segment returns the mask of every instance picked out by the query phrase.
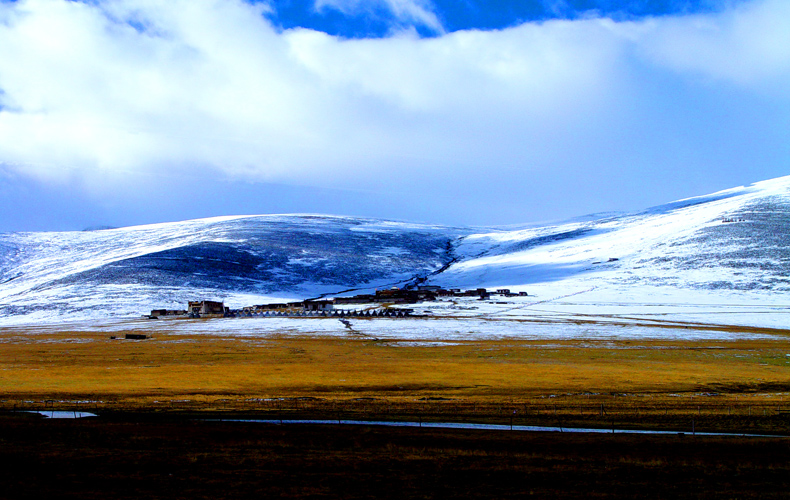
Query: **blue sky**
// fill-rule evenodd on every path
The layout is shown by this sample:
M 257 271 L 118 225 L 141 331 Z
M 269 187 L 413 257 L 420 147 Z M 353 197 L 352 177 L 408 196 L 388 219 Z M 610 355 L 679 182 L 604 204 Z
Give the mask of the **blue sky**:
M 425 37 L 438 36 L 444 32 L 474 29 L 485 30 L 510 28 L 528 22 L 538 22 L 553 19 L 577 19 L 588 16 L 604 16 L 619 20 L 630 20 L 653 16 L 719 12 L 735 2 L 726 3 L 719 0 L 544 0 L 521 1 L 503 0 L 443 0 L 428 2 L 390 2 L 336 1 L 318 2 L 307 0 L 289 0 L 274 3 L 272 11 L 267 15 L 274 25 L 282 29 L 303 27 L 324 32 L 332 35 L 349 38 L 386 37 L 396 29 L 412 27 Z M 428 19 L 432 13 L 440 27 L 439 31 L 431 23 L 421 22 L 419 16 L 397 15 L 407 9 L 392 8 L 398 5 L 414 5 L 412 12 L 424 12 Z
M 597 0 L 480 1 L 408 0 L 298 0 L 250 3 L 239 0 L 0 0 L 0 231 L 69 230 L 99 225 L 118 226 L 232 214 L 316 212 L 400 219 L 459 225 L 498 225 L 553 220 L 594 212 L 627 211 L 790 173 L 790 2 L 783 0 Z

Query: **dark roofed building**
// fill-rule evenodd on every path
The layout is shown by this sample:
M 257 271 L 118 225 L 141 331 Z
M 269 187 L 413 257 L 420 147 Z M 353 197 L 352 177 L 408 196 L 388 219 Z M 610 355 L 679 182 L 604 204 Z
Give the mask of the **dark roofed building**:
M 188 312 L 193 315 L 203 316 L 210 315 L 225 315 L 226 309 L 223 302 L 209 301 L 190 301 L 188 304 Z

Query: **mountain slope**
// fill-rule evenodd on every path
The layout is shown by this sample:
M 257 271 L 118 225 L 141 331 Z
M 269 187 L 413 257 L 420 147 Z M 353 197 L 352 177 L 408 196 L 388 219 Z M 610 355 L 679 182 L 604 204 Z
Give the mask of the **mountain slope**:
M 225 298 L 246 294 L 251 301 L 272 297 L 306 297 L 353 288 L 369 288 L 395 285 L 435 271 L 450 261 L 450 242 L 465 231 L 448 228 L 345 217 L 296 215 L 228 217 L 88 232 L 6 234 L 0 241 L 0 316 L 32 315 L 36 317 L 122 314 L 138 314 L 158 305 L 183 308 L 187 300 L 198 298 Z
M 429 283 L 452 287 L 507 287 L 557 296 L 592 289 L 638 300 L 656 292 L 694 294 L 732 302 L 748 292 L 759 301 L 785 299 L 790 289 L 790 176 L 647 209 L 641 213 L 584 218 L 518 230 L 475 230 L 346 217 L 311 215 L 276 215 L 225 217 L 88 232 L 0 234 L 0 323 L 9 323 L 136 315 L 156 307 L 184 307 L 187 300 L 219 298 L 236 307 L 271 299 L 302 298 L 404 284 L 430 275 Z
M 562 280 L 615 286 L 643 285 L 666 286 L 700 290 L 760 290 L 779 293 L 790 291 L 790 176 L 701 197 L 688 199 L 649 209 L 641 213 L 578 221 L 514 231 L 502 231 L 470 235 L 460 239 L 454 251 L 461 259 L 434 281 L 438 284 L 468 286 L 479 284 L 490 287 L 542 283 Z

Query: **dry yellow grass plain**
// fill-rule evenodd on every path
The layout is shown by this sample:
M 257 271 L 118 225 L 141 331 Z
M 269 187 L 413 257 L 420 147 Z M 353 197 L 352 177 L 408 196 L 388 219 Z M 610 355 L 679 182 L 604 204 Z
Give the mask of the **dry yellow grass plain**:
M 720 406 L 747 405 L 755 412 L 767 405 L 780 412 L 790 389 L 790 335 L 778 334 L 771 339 L 727 341 L 625 340 L 590 341 L 480 340 L 420 343 L 376 340 L 366 337 L 275 336 L 262 338 L 198 335 L 176 332 L 164 325 L 147 340 L 123 340 L 126 331 L 115 332 L 116 340 L 104 331 L 46 331 L 34 333 L 18 328 L 0 329 L 0 391 L 3 407 L 45 401 L 52 405 L 89 401 L 96 405 L 183 405 L 187 403 L 205 407 L 230 407 L 279 398 L 312 398 L 338 402 L 368 398 L 390 402 L 449 400 L 474 404 L 536 404 L 557 403 L 598 405 L 625 395 L 664 401 L 672 406 L 683 400 L 690 410 L 713 401 Z

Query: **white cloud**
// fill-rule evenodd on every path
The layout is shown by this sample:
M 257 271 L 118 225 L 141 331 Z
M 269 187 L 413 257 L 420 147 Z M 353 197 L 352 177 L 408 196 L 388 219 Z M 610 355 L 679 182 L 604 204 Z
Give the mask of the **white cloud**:
M 443 33 L 444 29 L 435 12 L 435 8 L 430 0 L 316 0 L 314 4 L 315 9 L 319 12 L 329 8 L 337 10 L 347 15 L 371 14 L 377 9 L 384 9 L 400 23 L 409 26 L 423 26 L 437 33 Z
M 420 39 L 410 34 L 389 38 L 339 41 L 322 33 L 298 29 L 285 35 L 297 61 L 323 82 L 338 91 L 347 90 L 362 96 L 379 99 L 400 110 L 415 113 L 451 112 L 480 114 L 493 106 L 510 108 L 516 104 L 521 112 L 552 109 L 558 111 L 573 106 L 597 92 L 597 86 L 610 77 L 618 46 L 609 34 L 610 22 L 598 20 L 578 25 L 568 21 L 558 21 L 541 25 L 524 25 L 516 29 L 497 31 L 462 31 L 431 39 Z M 590 38 L 600 40 L 595 44 L 588 44 Z
M 27 175 L 46 180 L 82 179 L 100 190 L 141 174 L 211 176 L 341 186 L 353 179 L 384 179 L 398 168 L 397 176 L 414 182 L 450 174 L 475 180 L 484 172 L 542 168 L 584 168 L 583 161 L 617 161 L 617 130 L 624 134 L 665 103 L 649 101 L 643 69 L 685 80 L 688 73 L 736 83 L 748 93 L 788 87 L 788 5 L 778 1 L 756 2 L 718 14 L 618 23 L 605 19 L 544 22 L 495 31 L 463 31 L 423 40 L 407 32 L 381 39 L 343 40 L 310 30 L 276 31 L 262 14 L 266 7 L 235 0 L 119 0 L 84 3 L 59 0 L 21 0 L 0 5 L 0 134 L 0 162 Z M 664 148 L 656 141 L 644 147 Z
M 644 23 L 644 31 L 635 41 L 649 58 L 676 71 L 701 75 L 707 78 L 726 81 L 747 87 L 758 88 L 773 87 L 776 82 L 785 94 L 790 73 L 790 2 L 782 0 L 768 0 L 740 4 L 717 15 L 694 15 L 656 19 Z

